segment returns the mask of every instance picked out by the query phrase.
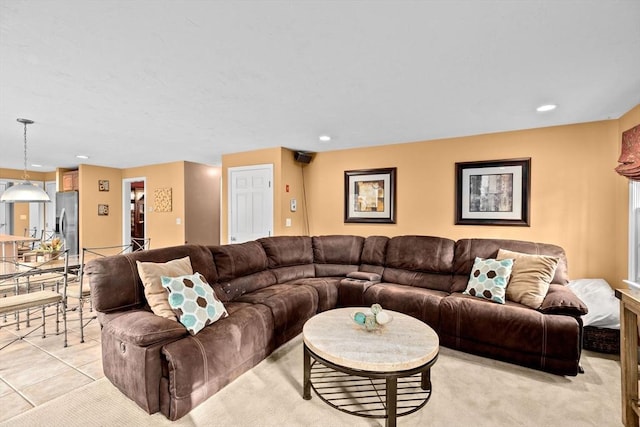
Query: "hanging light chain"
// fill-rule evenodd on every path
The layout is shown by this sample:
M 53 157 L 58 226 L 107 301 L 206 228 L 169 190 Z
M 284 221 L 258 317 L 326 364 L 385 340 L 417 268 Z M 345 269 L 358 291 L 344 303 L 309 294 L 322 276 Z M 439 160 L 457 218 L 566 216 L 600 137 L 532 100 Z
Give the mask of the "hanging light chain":
M 16 120 L 24 125 L 24 169 L 23 180 L 27 181 L 29 177 L 28 173 L 27 172 L 27 126 L 28 124 L 32 124 L 35 122 L 29 119 L 19 118 Z
M 28 180 L 29 176 L 27 172 L 27 124 L 25 121 L 24 126 L 24 173 L 23 178 L 24 180 Z

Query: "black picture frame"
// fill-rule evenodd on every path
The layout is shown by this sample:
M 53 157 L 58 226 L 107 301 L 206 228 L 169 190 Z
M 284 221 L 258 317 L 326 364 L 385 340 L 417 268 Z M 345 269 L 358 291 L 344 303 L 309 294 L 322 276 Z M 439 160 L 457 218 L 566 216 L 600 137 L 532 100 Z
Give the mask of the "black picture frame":
M 456 189 L 455 202 L 455 225 L 462 225 L 530 226 L 531 158 L 518 158 L 514 159 L 455 163 L 455 170 L 456 177 L 455 182 Z
M 344 172 L 344 223 L 378 223 L 395 224 L 396 220 L 396 168 L 379 168 L 375 169 L 352 170 Z

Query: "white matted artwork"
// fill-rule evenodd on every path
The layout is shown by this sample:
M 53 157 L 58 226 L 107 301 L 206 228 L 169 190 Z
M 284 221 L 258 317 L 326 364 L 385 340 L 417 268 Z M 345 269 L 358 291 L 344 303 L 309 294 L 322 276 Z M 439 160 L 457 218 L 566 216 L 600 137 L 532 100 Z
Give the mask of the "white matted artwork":
M 456 225 L 506 225 L 529 226 L 530 164 L 530 158 L 518 159 L 474 162 L 456 163 Z
M 154 190 L 154 198 L 155 212 L 172 212 L 172 188 L 159 188 Z

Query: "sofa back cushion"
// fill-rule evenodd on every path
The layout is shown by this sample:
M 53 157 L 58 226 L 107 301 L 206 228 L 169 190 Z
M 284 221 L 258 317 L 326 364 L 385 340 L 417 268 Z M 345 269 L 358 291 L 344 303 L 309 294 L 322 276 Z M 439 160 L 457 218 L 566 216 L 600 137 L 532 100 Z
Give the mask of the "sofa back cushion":
M 390 239 L 387 245 L 382 281 L 444 291 L 450 291 L 451 285 L 455 242 L 449 239 L 429 236 L 399 236 Z
M 315 273 L 316 277 L 336 276 L 344 276 L 351 272 L 357 271 L 360 263 L 361 255 L 365 238 L 359 236 L 341 235 L 332 235 L 330 236 L 322 236 L 312 237 L 312 244 L 315 267 Z
M 267 257 L 261 245 L 255 241 L 251 241 L 244 243 L 209 247 L 215 261 L 220 283 L 223 282 L 263 271 L 267 269 Z
M 362 271 L 374 273 L 382 275 L 383 274 L 386 252 L 387 245 L 390 239 L 388 236 L 370 236 L 365 239 L 361 256 L 361 264 L 359 270 Z
M 87 262 L 84 271 L 85 277 L 91 288 L 93 306 L 97 311 L 105 313 L 143 307 L 147 304 L 144 294 L 144 288 L 135 261 L 164 263 L 173 260 L 189 256 L 193 271 L 202 274 L 209 283 L 215 283 L 219 277 L 211 253 L 205 246 L 195 245 L 182 245 L 173 247 L 161 248 L 101 258 L 96 258 Z
M 279 236 L 275 237 L 263 238 L 258 240 L 265 252 L 268 260 L 268 267 L 276 277 L 277 283 L 282 283 L 297 279 L 311 277 L 315 277 L 315 269 L 313 263 L 312 238 L 307 236 Z
M 566 255 L 564 251 L 561 247 L 551 244 L 515 240 L 499 239 L 460 239 L 455 244 L 455 254 L 453 270 L 454 272 L 454 278 L 451 292 L 462 292 L 466 287 L 475 257 L 488 258 L 496 258 L 500 249 L 529 254 L 554 256 L 558 258 L 559 260 L 553 279 L 551 283 L 564 285 L 568 283 L 568 272 Z

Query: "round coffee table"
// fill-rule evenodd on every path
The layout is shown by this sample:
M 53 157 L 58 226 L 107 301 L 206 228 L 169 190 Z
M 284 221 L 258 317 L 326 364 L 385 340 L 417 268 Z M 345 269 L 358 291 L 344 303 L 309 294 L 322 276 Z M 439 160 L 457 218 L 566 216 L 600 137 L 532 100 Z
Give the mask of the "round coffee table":
M 350 307 L 326 311 L 309 319 L 303 327 L 304 359 L 303 399 L 311 399 L 311 388 L 324 401 L 333 407 L 347 413 L 370 418 L 386 418 L 386 426 L 395 426 L 397 417 L 412 413 L 424 406 L 431 396 L 430 369 L 437 359 L 439 348 L 439 337 L 428 325 L 412 317 L 394 311 L 384 310 L 393 316 L 393 321 L 382 327 L 369 331 L 354 322 L 350 316 L 355 311 L 370 312 L 369 308 Z

